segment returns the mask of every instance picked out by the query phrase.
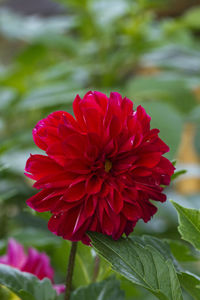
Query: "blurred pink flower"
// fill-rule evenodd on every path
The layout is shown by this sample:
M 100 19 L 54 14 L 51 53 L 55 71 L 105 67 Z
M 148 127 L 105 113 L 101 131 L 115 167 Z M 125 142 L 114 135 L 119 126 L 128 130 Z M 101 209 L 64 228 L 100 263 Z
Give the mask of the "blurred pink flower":
M 0 257 L 0 262 L 1 264 L 5 264 L 18 269 L 24 272 L 27 272 L 32 274 L 36 276 L 41 280 L 44 278 L 49 278 L 51 281 L 53 283 L 54 272 L 50 264 L 50 260 L 48 256 L 44 253 L 39 253 L 36 249 L 32 248 L 28 248 L 28 253 L 27 255 L 24 251 L 24 247 L 13 239 L 11 238 L 8 243 L 7 254 L 5 255 Z M 56 285 L 58 284 L 52 284 L 54 288 L 57 292 L 59 294 L 65 291 L 65 286 L 62 284 Z

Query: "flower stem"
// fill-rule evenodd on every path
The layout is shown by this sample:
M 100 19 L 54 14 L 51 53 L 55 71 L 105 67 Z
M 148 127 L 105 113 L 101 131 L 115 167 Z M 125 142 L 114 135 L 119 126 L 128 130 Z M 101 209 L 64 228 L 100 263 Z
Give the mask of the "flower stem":
M 75 258 L 77 247 L 77 242 L 72 242 L 71 245 L 71 247 L 69 259 L 67 271 L 66 281 L 66 285 L 65 298 L 63 299 L 67 300 L 70 300 L 71 291 L 72 283 L 73 272 L 74 268 Z
M 92 281 L 95 282 L 97 279 L 99 273 L 100 263 L 100 257 L 97 255 L 96 255 L 94 263 L 94 269 Z

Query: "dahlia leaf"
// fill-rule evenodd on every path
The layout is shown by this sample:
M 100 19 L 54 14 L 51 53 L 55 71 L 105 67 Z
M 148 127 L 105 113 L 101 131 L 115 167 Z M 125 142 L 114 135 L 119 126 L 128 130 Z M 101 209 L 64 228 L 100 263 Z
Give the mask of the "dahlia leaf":
M 101 282 L 90 284 L 89 286 L 85 287 L 81 287 L 74 291 L 72 295 L 71 300 L 101 300 L 124 300 L 125 298 L 124 292 L 120 289 L 120 283 L 113 277 Z
M 46 278 L 42 280 L 40 280 L 35 276 L 31 274 L 24 272 L 22 272 L 14 268 L 7 265 L 1 264 L 0 265 L 0 284 L 1 284 L 5 286 L 13 292 L 23 300 L 55 300 L 56 298 L 56 293 L 52 286 L 50 280 Z
M 192 296 L 194 300 L 199 300 L 200 298 L 200 278 L 197 276 L 188 272 L 185 272 L 178 275 L 179 279 L 179 280 L 181 284 L 188 293 Z
M 191 243 L 196 249 L 200 250 L 200 210 L 186 208 L 172 201 L 172 203 L 176 209 L 178 213 L 179 222 L 179 226 L 178 229 L 181 235 L 182 239 L 183 239 Z
M 122 238 L 117 241 L 115 241 L 110 237 L 98 233 L 90 232 L 89 237 L 91 238 L 92 244 L 96 251 L 106 260 L 111 264 L 113 270 L 119 273 L 135 284 L 142 286 L 154 294 L 159 300 L 183 300 L 179 281 L 171 258 L 163 249 L 160 245 L 156 247 L 141 238 L 133 239 L 135 238 Z
M 193 296 L 195 300 L 199 300 L 199 298 L 195 298 L 195 296 L 199 295 L 200 289 L 199 291 L 200 285 L 200 278 L 193 274 L 183 270 L 181 265 L 180 267 L 179 262 L 180 261 L 194 261 L 198 259 L 195 256 L 191 254 L 189 248 L 184 244 L 178 241 L 166 240 L 162 240 L 152 236 L 147 236 L 137 237 L 135 236 L 130 238 L 139 243 L 143 243 L 144 246 L 148 244 L 156 248 L 163 256 L 166 260 L 170 259 L 172 261 L 177 273 L 179 281 L 181 285 L 189 294 Z
M 133 241 L 144 246 L 144 247 L 148 245 L 149 246 L 151 246 L 159 252 L 165 259 L 166 260 L 171 260 L 174 266 L 177 273 L 181 272 L 181 267 L 179 264 L 179 263 L 176 258 L 172 252 L 170 248 L 170 244 L 171 240 L 165 240 L 161 239 L 148 235 L 144 235 L 139 237 L 138 236 L 134 236 L 130 237 Z M 182 247 L 181 250 L 183 251 Z M 184 250 L 185 252 L 185 247 Z

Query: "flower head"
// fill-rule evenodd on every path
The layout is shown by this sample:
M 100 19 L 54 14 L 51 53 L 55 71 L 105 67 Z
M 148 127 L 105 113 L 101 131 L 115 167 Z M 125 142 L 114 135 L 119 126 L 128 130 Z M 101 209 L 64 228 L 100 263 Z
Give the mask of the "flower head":
M 0 257 L 0 264 L 5 264 L 18 269 L 24 272 L 27 272 L 32 274 L 36 276 L 41 280 L 45 278 L 49 278 L 52 282 L 53 284 L 53 280 L 54 272 L 50 264 L 50 261 L 48 256 L 44 253 L 39 253 L 36 249 L 32 248 L 28 248 L 28 254 L 25 253 L 24 250 L 23 246 L 17 242 L 13 239 L 10 239 L 8 243 L 8 247 L 6 255 Z M 53 285 L 54 289 L 56 290 L 58 294 L 62 293 L 65 289 L 65 285 L 59 284 L 61 285 Z
M 87 231 L 94 231 L 109 235 L 117 240 L 123 233 L 129 235 L 140 218 L 147 222 L 156 213 L 157 209 L 149 200 L 165 202 L 166 196 L 162 193 L 164 185 L 169 185 L 171 176 L 174 171 L 173 165 L 162 155 L 169 151 L 169 147 L 158 137 L 159 129 L 150 129 L 150 118 L 142 107 L 138 106 L 136 111 L 133 110 L 133 102 L 115 92 L 110 94 L 109 99 L 105 94 L 98 92 L 88 92 L 82 99 L 77 95 L 73 103 L 74 117 L 65 111 L 58 111 L 51 114 L 45 119 L 39 121 L 33 130 L 33 137 L 37 146 L 45 151 L 47 155 L 31 155 L 26 164 L 26 175 L 36 181 L 33 186 L 41 191 L 27 201 L 27 205 L 40 212 L 49 211 L 53 214 L 48 223 L 49 230 L 65 239 L 73 241 L 81 240 L 85 243 L 89 243 L 89 239 L 86 234 Z

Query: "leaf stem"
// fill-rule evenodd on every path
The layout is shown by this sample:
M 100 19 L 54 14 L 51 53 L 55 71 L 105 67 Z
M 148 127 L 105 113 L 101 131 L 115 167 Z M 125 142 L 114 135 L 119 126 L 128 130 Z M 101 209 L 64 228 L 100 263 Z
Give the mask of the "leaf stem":
M 67 269 L 66 284 L 65 298 L 63 299 L 67 300 L 70 300 L 71 290 L 72 284 L 72 280 L 74 268 L 75 259 L 77 247 L 77 242 L 72 242 L 71 244 L 71 248 L 70 253 L 68 265 Z

